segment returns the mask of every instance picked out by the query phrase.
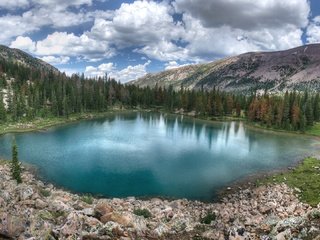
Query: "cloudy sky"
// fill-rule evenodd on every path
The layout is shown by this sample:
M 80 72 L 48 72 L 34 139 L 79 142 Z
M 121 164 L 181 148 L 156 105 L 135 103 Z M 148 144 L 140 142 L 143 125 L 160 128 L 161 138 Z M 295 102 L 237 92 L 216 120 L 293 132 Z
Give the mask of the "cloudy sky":
M 21 49 L 52 64 L 68 74 L 84 71 L 87 76 L 103 75 L 105 72 L 123 82 L 142 76 L 148 72 L 155 72 L 176 67 L 182 65 L 209 61 L 250 51 L 269 51 L 286 49 L 305 44 L 320 42 L 320 0 L 176 0 L 151 1 L 117 0 L 0 0 L 0 43 L 12 47 Z

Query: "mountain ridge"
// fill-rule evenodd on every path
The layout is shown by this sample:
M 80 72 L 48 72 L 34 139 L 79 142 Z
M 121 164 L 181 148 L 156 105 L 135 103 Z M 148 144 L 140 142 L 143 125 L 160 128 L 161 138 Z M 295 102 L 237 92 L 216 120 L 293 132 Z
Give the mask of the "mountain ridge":
M 47 71 L 51 71 L 57 74 L 61 73 L 58 69 L 48 63 L 25 52 L 19 49 L 13 48 L 8 47 L 3 45 L 0 45 L 0 59 L 5 59 L 3 60 L 15 62 L 31 68 L 35 68 L 41 70 Z
M 205 89 L 209 90 L 215 88 L 229 92 L 237 92 L 248 93 L 254 91 L 267 91 L 271 93 L 283 92 L 287 90 L 291 91 L 320 90 L 320 44 L 310 44 L 286 50 L 271 52 L 250 52 L 230 57 L 207 63 L 185 66 L 153 74 L 149 74 L 130 83 L 143 87 L 149 86 L 150 87 L 160 86 L 166 88 L 170 86 L 177 90 L 182 87 L 186 89 Z

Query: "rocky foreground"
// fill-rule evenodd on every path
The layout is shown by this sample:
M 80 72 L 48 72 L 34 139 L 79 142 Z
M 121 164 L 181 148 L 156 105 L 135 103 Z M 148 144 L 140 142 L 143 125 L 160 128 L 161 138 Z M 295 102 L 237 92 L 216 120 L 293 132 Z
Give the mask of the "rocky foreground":
M 316 209 L 300 202 L 291 189 L 284 184 L 280 185 L 265 186 L 244 190 L 231 194 L 218 203 L 204 203 L 196 201 L 180 200 L 169 201 L 155 198 L 143 201 L 132 197 L 124 199 L 89 199 L 57 189 L 50 184 L 46 185 L 37 179 L 28 171 L 23 172 L 23 184 L 17 185 L 15 181 L 11 179 L 8 165 L 0 165 L 0 239 L 121 239 L 239 239 L 275 239 L 279 240 L 292 239 L 320 239 L 320 203 Z M 146 218 L 135 214 L 137 209 L 147 209 L 152 215 Z

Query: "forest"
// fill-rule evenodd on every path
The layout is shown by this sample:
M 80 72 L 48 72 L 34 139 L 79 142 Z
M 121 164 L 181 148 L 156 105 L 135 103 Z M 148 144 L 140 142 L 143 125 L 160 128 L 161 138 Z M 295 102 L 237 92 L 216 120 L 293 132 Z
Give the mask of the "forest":
M 268 94 L 267 90 L 263 95 L 253 92 L 249 95 L 245 95 L 223 92 L 218 89 L 197 91 L 184 89 L 182 85 L 180 91 L 175 91 L 171 86 L 167 89 L 160 87 L 151 88 L 147 87 L 143 88 L 133 85 L 122 84 L 107 76 L 94 78 L 87 78 L 82 74 L 75 74 L 69 77 L 62 73 L 47 72 L 40 69 L 30 68 L 17 63 L 0 59 L 0 123 L 24 121 L 29 121 L 36 118 L 65 117 L 75 113 L 104 112 L 115 106 L 122 108 L 129 108 L 162 109 L 169 112 L 174 112 L 178 109 L 182 109 L 185 113 L 194 111 L 196 116 L 209 118 L 220 117 L 240 117 L 252 122 L 256 122 L 267 127 L 304 132 L 310 126 L 320 120 L 320 93 L 313 94 L 306 92 L 286 92 L 280 95 Z

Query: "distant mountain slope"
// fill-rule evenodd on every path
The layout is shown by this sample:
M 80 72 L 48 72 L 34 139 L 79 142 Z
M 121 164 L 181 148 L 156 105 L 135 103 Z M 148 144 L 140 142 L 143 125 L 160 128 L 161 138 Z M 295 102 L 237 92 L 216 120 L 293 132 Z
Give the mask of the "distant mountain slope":
M 48 71 L 52 71 L 59 74 L 59 70 L 56 68 L 40 59 L 34 57 L 18 49 L 15 49 L 0 45 L 0 58 L 2 58 L 8 61 L 11 61 L 20 63 L 28 67 L 34 68 L 40 70 Z
M 320 90 L 320 44 L 313 44 L 295 48 L 289 50 L 273 52 L 251 52 L 205 64 L 193 65 L 169 70 L 155 74 L 149 74 L 132 82 L 132 83 L 143 87 L 146 86 L 154 87 L 157 83 L 159 86 L 166 87 L 173 86 L 176 90 L 182 86 L 188 89 L 211 89 L 215 87 L 225 91 L 240 92 L 247 93 L 255 90 L 263 92 L 266 88 L 270 92 L 278 92 L 288 90 L 296 90 L 301 91 L 306 89 L 313 90 Z

